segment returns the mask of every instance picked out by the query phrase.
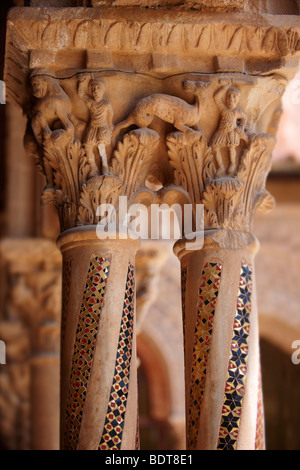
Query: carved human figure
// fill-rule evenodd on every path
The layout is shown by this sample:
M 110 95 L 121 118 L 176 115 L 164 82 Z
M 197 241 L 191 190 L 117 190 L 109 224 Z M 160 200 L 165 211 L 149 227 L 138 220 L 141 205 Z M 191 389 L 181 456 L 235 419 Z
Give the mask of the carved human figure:
M 184 80 L 183 84 L 183 88 L 187 91 L 191 92 L 195 97 L 195 103 L 191 105 L 179 97 L 163 94 L 153 94 L 139 100 L 134 108 L 127 118 L 116 126 L 113 135 L 117 135 L 121 129 L 128 127 L 134 124 L 140 128 L 149 126 L 152 122 L 155 116 L 166 122 L 173 124 L 175 128 L 184 133 L 198 131 L 202 133 L 202 129 L 199 123 L 200 117 L 200 100 L 204 95 L 204 91 L 210 84 L 210 82 Z
M 227 171 L 228 174 L 234 174 L 237 168 L 236 155 L 236 147 L 239 146 L 241 139 L 247 141 L 247 136 L 245 132 L 245 127 L 247 122 L 247 118 L 245 113 L 238 105 L 241 93 L 237 87 L 231 85 L 231 82 L 229 81 L 215 92 L 214 97 L 215 102 L 220 112 L 220 116 L 218 126 L 211 139 L 210 144 L 214 151 L 219 168 L 219 173 L 225 173 L 225 168 L 221 152 L 221 148 L 227 148 L 229 156 L 229 165 Z
M 86 74 L 79 74 L 78 95 L 85 103 L 89 109 L 90 117 L 83 142 L 85 146 L 88 161 L 91 169 L 89 175 L 91 177 L 99 175 L 99 170 L 96 163 L 95 149 L 99 152 L 102 164 L 102 173 L 107 175 L 107 159 L 106 148 L 111 142 L 113 127 L 113 112 L 111 104 L 108 99 L 104 98 L 106 83 L 101 79 L 91 79 L 91 76 Z M 89 84 L 90 87 L 91 97 L 87 92 Z

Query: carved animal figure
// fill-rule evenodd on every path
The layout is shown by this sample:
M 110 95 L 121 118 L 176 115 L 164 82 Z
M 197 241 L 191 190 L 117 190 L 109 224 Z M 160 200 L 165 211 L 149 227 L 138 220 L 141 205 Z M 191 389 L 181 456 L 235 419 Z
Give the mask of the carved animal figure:
M 63 129 L 74 133 L 74 126 L 79 124 L 79 122 L 73 113 L 71 101 L 60 85 L 57 79 L 52 75 L 39 75 L 38 72 L 31 75 L 31 83 L 33 96 L 37 99 L 36 100 L 33 107 L 33 111 L 31 119 L 31 125 L 36 139 L 39 144 L 41 144 L 45 138 L 50 137 L 54 129 Z
M 176 129 L 185 133 L 195 130 L 203 132 L 199 123 L 200 117 L 200 98 L 204 95 L 204 91 L 210 84 L 210 82 L 194 81 L 187 80 L 183 82 L 183 88 L 187 91 L 191 92 L 195 97 L 195 104 L 189 104 L 181 98 L 163 94 L 153 94 L 140 100 L 126 119 L 118 124 L 115 128 L 114 135 L 117 135 L 121 129 L 128 127 L 134 124 L 140 128 L 149 126 L 152 122 L 155 116 L 166 122 L 173 124 Z
M 70 99 L 64 91 L 55 77 L 49 71 L 42 69 L 37 69 L 31 74 L 31 78 L 32 93 L 35 99 L 31 116 L 31 126 L 35 139 L 39 146 L 38 155 L 39 163 L 46 177 L 47 188 L 52 188 L 54 184 L 53 170 L 48 160 L 43 154 L 42 147 L 43 143 L 50 142 L 59 139 L 61 143 L 71 141 L 74 137 L 74 126 L 79 126 L 80 122 L 73 113 Z M 27 145 L 30 145 L 30 136 L 28 135 Z M 34 146 L 34 142 L 31 142 L 31 146 Z

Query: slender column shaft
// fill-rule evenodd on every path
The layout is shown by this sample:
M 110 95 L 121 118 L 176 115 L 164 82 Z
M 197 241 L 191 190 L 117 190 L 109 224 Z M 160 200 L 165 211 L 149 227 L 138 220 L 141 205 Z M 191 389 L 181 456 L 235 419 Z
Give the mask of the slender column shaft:
M 55 355 L 41 356 L 36 355 L 31 358 L 30 367 L 31 365 L 31 401 L 32 405 L 31 414 L 31 448 L 34 450 L 58 450 L 59 446 L 59 415 L 57 407 L 59 400 L 59 354 Z
M 61 234 L 57 242 L 63 254 L 63 303 L 61 361 L 61 445 L 63 449 L 116 450 L 134 450 L 136 445 L 137 425 L 137 391 L 135 323 L 134 310 L 135 300 L 134 261 L 138 243 L 130 239 L 98 240 L 95 227 L 88 226 L 77 229 L 71 229 Z
M 209 231 L 205 235 L 204 249 L 196 251 L 186 251 L 181 243 L 175 244 L 175 251 L 181 262 L 182 274 L 182 293 L 185 348 L 186 418 L 187 440 L 187 448 L 212 450 L 217 449 L 255 449 L 258 439 L 261 447 L 263 430 L 262 421 L 262 405 L 258 402 L 259 380 L 259 351 L 257 314 L 253 260 L 256 249 L 256 243 L 243 249 L 224 249 L 212 240 Z M 259 404 L 260 420 L 256 419 Z
M 60 359 L 59 346 L 60 330 L 58 321 L 44 319 L 35 331 L 32 331 L 33 341 L 33 349 L 30 361 L 30 365 L 31 375 L 30 379 L 31 399 L 31 448 L 34 450 L 59 450 L 59 414 L 58 410 L 59 400 L 59 379 Z

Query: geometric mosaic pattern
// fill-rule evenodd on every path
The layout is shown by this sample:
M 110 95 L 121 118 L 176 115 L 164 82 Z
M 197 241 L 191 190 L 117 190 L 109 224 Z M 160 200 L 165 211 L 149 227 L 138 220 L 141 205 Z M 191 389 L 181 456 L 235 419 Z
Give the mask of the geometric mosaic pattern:
M 259 376 L 258 397 L 257 417 L 256 428 L 255 449 L 256 450 L 265 450 L 265 445 L 264 424 L 264 419 L 263 398 L 262 387 L 261 374 L 261 370 L 259 370 Z
M 247 368 L 248 350 L 248 344 L 250 328 L 251 299 L 252 289 L 252 267 L 242 262 L 240 277 L 237 307 L 234 322 L 230 356 L 228 370 L 222 413 L 217 449 L 222 450 L 235 450 L 237 442 L 243 399 L 245 391 L 245 384 Z
M 182 307 L 182 313 L 183 331 L 183 335 L 185 339 L 185 302 L 186 292 L 187 272 L 187 267 L 183 267 L 181 271 L 181 287 Z M 185 345 L 185 340 L 184 343 Z
M 130 263 L 128 269 L 126 284 L 124 301 L 116 359 L 114 374 L 103 432 L 99 446 L 99 450 L 120 450 L 121 446 L 128 395 L 130 372 L 130 368 L 132 353 L 133 330 L 134 312 L 134 299 L 135 291 L 134 266 Z
M 199 290 L 198 309 L 194 336 L 193 351 L 189 401 L 187 433 L 188 439 L 188 449 L 196 449 L 198 437 L 201 408 L 205 386 L 207 364 L 209 353 L 213 328 L 213 323 L 220 283 L 222 266 L 221 263 L 206 263 L 202 271 L 200 286 Z
M 100 257 L 94 257 L 90 262 L 77 326 L 72 363 L 72 368 L 70 380 L 66 411 L 66 419 L 64 439 L 64 450 L 76 450 L 78 443 L 81 424 L 87 389 L 92 367 L 97 333 L 99 325 L 100 315 L 103 306 L 105 290 L 111 260 Z

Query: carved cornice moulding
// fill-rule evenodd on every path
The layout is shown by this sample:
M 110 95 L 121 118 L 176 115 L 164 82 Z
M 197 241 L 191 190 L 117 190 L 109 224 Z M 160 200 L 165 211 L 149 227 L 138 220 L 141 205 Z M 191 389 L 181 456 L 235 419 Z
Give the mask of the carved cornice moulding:
M 190 72 L 215 73 L 221 71 L 230 71 L 255 74 L 263 74 L 273 72 L 284 67 L 284 73 L 287 78 L 291 77 L 297 69 L 300 46 L 300 32 L 299 17 L 293 16 L 241 13 L 232 13 L 228 16 L 221 13 L 204 13 L 197 11 L 157 10 L 142 9 L 138 7 L 123 7 L 115 8 L 104 7 L 100 8 L 14 8 L 9 12 L 7 24 L 5 78 L 7 89 L 7 99 L 12 100 L 23 106 L 26 95 L 27 74 L 31 68 L 48 66 L 52 71 L 65 70 L 101 68 L 144 73 L 159 77 L 175 73 Z

